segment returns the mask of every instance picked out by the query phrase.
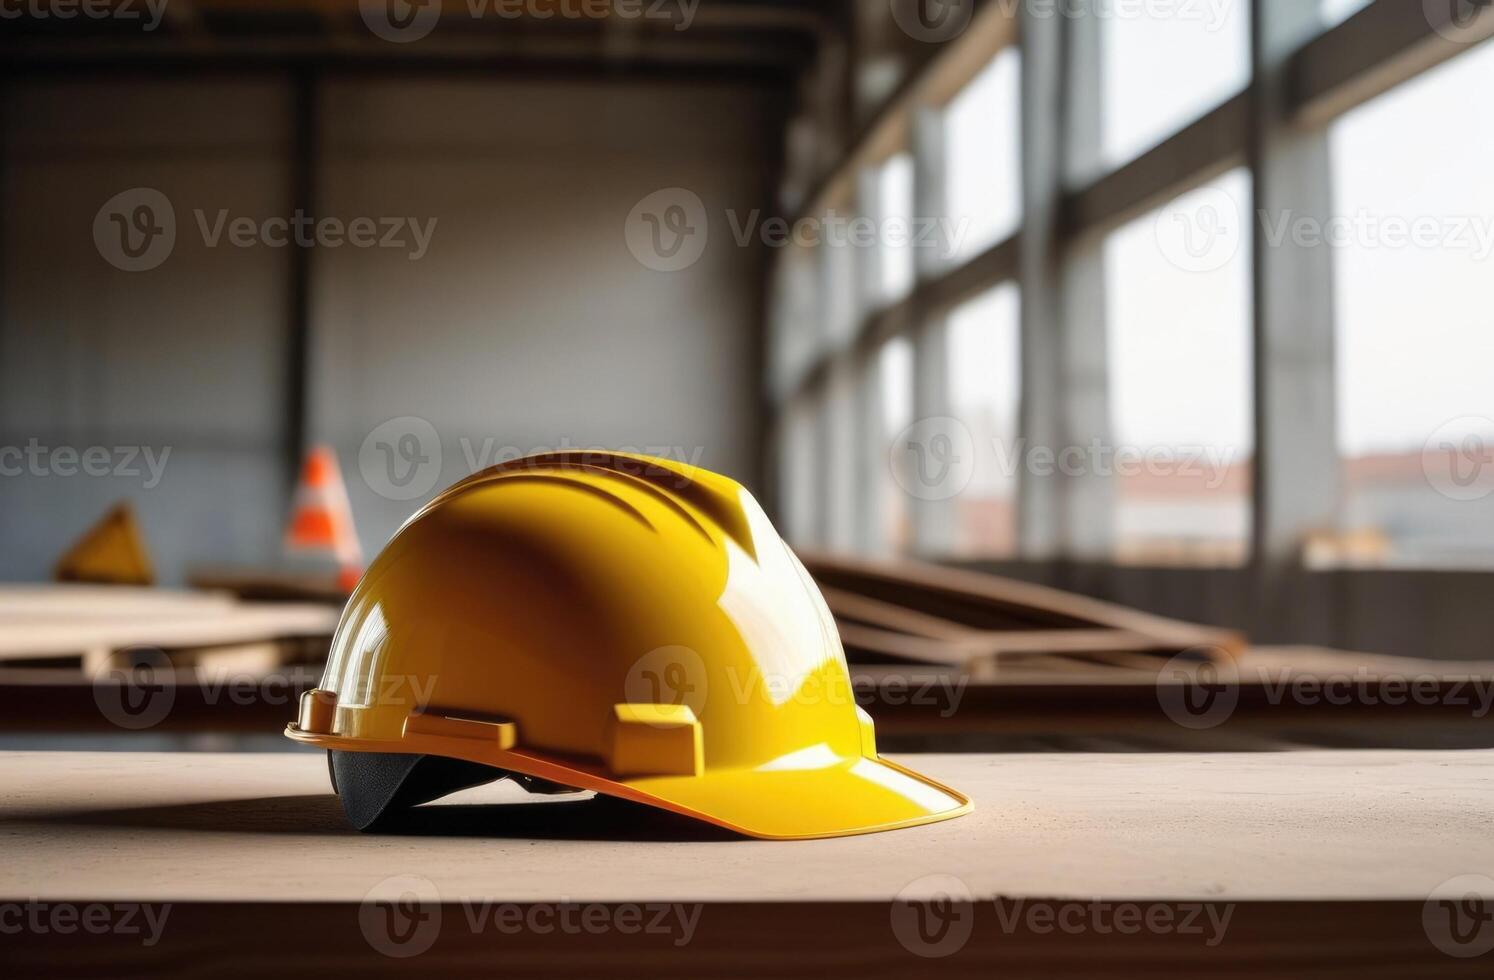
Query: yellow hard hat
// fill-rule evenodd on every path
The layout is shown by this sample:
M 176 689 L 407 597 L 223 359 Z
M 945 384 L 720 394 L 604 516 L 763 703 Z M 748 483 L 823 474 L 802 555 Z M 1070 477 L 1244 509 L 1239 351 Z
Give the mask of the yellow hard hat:
M 321 687 L 304 695 L 289 738 L 330 750 L 334 782 L 350 819 L 361 829 L 377 828 L 387 815 L 463 787 L 510 776 L 532 791 L 580 788 L 657 806 L 755 837 L 777 839 L 828 837 L 894 829 L 955 817 L 972 810 L 966 796 L 877 756 L 871 719 L 855 702 L 835 624 L 816 586 L 747 490 L 728 478 L 669 460 L 619 453 L 565 452 L 526 457 L 485 470 L 445 490 L 407 521 L 368 569 L 343 611 Z

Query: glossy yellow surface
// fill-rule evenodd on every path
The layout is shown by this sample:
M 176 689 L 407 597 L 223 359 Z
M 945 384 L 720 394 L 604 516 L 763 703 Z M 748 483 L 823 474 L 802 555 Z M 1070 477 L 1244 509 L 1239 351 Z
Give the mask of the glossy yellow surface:
M 835 836 L 914 825 L 968 813 L 970 801 L 946 787 L 876 757 L 870 719 L 856 706 L 835 625 L 816 587 L 748 492 L 729 478 L 671 461 L 621 454 L 580 452 L 528 457 L 481 472 L 449 488 L 410 519 L 368 569 L 343 612 L 319 698 L 336 697 L 329 730 L 287 729 L 297 741 L 344 750 L 421 752 L 458 757 L 652 804 L 766 839 Z

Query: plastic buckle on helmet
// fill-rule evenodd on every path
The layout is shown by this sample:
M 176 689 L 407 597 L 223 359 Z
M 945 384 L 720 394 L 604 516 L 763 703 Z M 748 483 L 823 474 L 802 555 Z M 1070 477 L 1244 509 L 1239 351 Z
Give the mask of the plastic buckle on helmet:
M 704 760 L 702 727 L 688 704 L 657 704 L 621 703 L 614 705 L 608 726 L 607 739 L 609 770 L 616 776 L 700 776 L 704 774 Z
M 497 718 L 478 719 L 445 713 L 445 709 L 428 708 L 423 711 L 412 712 L 404 721 L 403 732 L 407 737 L 413 734 L 447 738 L 478 740 L 491 743 L 500 750 L 512 749 L 517 743 L 517 724 L 512 720 Z
M 312 734 L 332 734 L 338 698 L 335 692 L 324 689 L 312 689 L 304 692 L 300 697 L 298 716 L 295 728 L 301 731 Z

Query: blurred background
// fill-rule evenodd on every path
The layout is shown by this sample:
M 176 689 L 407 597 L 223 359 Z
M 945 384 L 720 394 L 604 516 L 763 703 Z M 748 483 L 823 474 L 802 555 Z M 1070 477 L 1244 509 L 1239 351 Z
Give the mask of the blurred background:
M 0 579 L 0 647 L 12 739 L 87 729 L 98 712 L 83 680 L 151 653 L 173 670 L 231 669 L 254 679 L 301 664 L 312 682 L 348 578 L 424 500 L 472 471 L 532 452 L 602 446 L 670 457 L 731 475 L 752 489 L 828 590 L 874 715 L 913 745 L 1063 745 L 1152 716 L 1169 743 L 1206 736 L 1168 716 L 1157 677 L 1172 662 L 1264 664 L 1281 676 L 1432 678 L 1434 703 L 1387 708 L 1363 694 L 1315 735 L 1326 705 L 1272 701 L 1255 673 L 1231 674 L 1242 695 L 1232 747 L 1310 739 L 1482 744 L 1489 705 L 1450 705 L 1452 683 L 1484 677 L 1494 556 L 1494 324 L 1487 300 L 1494 246 L 1494 135 L 1478 108 L 1494 82 L 1494 17 L 1481 0 L 423 0 L 17 0 L 0 11 Z M 229 723 L 206 693 L 146 728 L 273 730 L 284 703 Z M 916 711 L 886 694 L 955 678 L 978 693 Z M 1094 628 L 1145 635 L 1127 640 L 1034 634 Z M 1395 728 L 1432 714 L 1421 736 Z

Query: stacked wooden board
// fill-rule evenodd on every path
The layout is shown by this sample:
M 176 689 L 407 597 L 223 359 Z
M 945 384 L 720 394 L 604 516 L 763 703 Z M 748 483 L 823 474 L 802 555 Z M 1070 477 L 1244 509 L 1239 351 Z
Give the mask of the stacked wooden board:
M 127 663 L 145 650 L 179 668 L 231 663 L 244 667 L 256 664 L 268 667 L 323 658 L 339 615 L 338 607 L 314 603 L 245 603 L 230 594 L 117 585 L 41 584 L 0 587 L 0 667 L 72 667 L 87 676 Z
M 1245 638 L 1239 633 L 1164 618 L 1119 605 L 1013 579 L 911 561 L 883 562 L 812 552 L 800 556 L 820 586 L 837 623 L 849 660 L 864 662 L 919 662 L 959 668 L 977 679 L 1011 667 L 1090 671 L 1103 666 L 1150 669 L 1182 653 L 1200 661 L 1230 659 L 1245 650 Z

